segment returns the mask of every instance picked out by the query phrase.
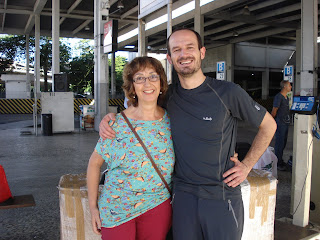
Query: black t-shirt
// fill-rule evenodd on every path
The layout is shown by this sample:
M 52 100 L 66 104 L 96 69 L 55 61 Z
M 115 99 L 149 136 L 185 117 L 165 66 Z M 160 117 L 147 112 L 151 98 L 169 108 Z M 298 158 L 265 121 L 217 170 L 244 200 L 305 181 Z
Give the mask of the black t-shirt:
M 203 84 L 196 88 L 190 90 L 182 88 L 180 84 L 169 91 L 168 101 L 166 106 L 171 120 L 171 127 L 175 153 L 176 155 L 175 171 L 173 179 L 174 188 L 192 193 L 200 197 L 214 199 L 224 199 L 227 197 L 239 196 L 241 194 L 240 187 L 230 188 L 223 182 L 222 174 L 235 165 L 230 159 L 234 152 L 236 143 L 237 131 L 237 120 L 243 120 L 248 121 L 258 128 L 266 112 L 265 108 L 255 102 L 242 88 L 235 84 L 230 82 L 222 81 L 207 77 Z

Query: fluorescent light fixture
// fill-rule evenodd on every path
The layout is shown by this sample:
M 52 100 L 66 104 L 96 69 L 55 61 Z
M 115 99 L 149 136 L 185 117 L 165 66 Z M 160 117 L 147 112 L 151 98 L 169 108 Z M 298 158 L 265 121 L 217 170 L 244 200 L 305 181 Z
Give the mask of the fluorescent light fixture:
M 136 47 L 132 45 L 128 45 L 123 48 L 132 49 Z
M 176 9 L 172 12 L 172 19 L 174 19 L 182 15 L 195 9 L 195 1 L 192 1 Z M 153 20 L 147 23 L 146 26 L 145 30 L 147 30 L 155 27 L 168 21 L 168 17 L 167 14 L 165 14 L 160 17 Z M 128 39 L 136 35 L 138 35 L 138 28 L 135 29 L 129 32 L 118 37 L 118 43 L 119 43 Z M 214 1 L 216 0 L 200 0 L 200 6 L 202 6 Z
M 320 41 L 320 37 L 317 37 L 317 43 L 319 43 Z

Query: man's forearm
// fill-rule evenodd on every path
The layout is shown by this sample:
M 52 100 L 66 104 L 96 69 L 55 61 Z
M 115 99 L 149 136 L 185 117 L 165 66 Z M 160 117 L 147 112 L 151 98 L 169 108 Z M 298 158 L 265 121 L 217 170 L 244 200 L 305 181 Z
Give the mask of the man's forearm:
M 278 108 L 274 107 L 273 108 L 271 114 L 273 118 L 275 118 L 278 110 Z
M 274 120 L 270 114 L 268 113 L 267 112 L 259 128 L 259 130 L 252 144 L 252 145 L 243 161 L 241 162 L 244 163 L 250 170 L 254 166 L 261 156 L 265 151 L 269 145 L 273 137 L 276 130 L 276 124 Z

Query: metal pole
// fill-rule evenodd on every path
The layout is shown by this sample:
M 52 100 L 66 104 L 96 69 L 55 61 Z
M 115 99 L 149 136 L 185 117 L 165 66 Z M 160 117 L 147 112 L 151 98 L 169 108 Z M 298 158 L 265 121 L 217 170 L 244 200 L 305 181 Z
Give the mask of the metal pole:
M 40 91 L 40 15 L 35 15 L 35 62 L 35 69 L 34 74 L 35 78 L 34 83 L 34 107 L 33 111 L 34 119 L 34 131 L 36 136 L 38 136 L 38 132 L 37 123 L 38 123 L 37 114 L 38 109 L 37 106 L 38 94 L 40 93 L 39 89 Z
M 29 53 L 29 34 L 27 34 L 26 37 L 26 71 L 27 85 L 26 89 L 27 93 L 27 98 L 31 99 L 31 81 L 29 71 L 30 58 Z
M 115 52 L 112 52 L 111 55 L 111 98 L 115 98 L 116 90 L 116 80 L 115 63 Z M 107 62 L 108 64 L 108 61 Z

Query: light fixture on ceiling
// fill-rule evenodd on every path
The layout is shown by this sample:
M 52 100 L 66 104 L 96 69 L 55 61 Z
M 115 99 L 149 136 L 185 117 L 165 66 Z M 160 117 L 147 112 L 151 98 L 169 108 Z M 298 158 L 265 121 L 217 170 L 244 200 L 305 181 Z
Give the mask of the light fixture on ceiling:
M 84 29 L 84 30 L 89 31 L 90 29 L 90 28 L 87 24 L 85 28 Z
M 242 15 L 251 15 L 251 13 L 247 4 L 243 9 L 242 11 Z
M 122 0 L 119 0 L 117 6 L 118 9 L 123 9 L 124 8 L 124 4 L 123 4 Z
M 239 33 L 237 31 L 233 31 L 233 36 L 235 37 L 239 36 Z

